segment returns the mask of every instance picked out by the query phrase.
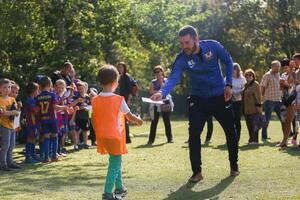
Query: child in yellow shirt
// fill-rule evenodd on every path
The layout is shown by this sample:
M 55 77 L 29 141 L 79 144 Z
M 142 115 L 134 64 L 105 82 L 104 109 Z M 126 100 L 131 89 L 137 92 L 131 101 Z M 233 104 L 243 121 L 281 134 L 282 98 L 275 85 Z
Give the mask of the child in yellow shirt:
M 16 102 L 14 98 L 13 97 L 9 97 L 9 95 L 11 91 L 11 81 L 7 79 L 1 79 L 0 82 L 0 108 L 2 112 L 0 116 L 0 135 L 2 136 L 1 140 L 0 159 L 0 169 L 4 171 L 9 171 L 12 169 L 20 169 L 20 166 L 14 163 L 12 155 L 13 149 L 15 145 L 15 139 L 16 135 L 14 130 L 13 125 L 14 116 L 17 116 L 19 112 L 17 110 Z

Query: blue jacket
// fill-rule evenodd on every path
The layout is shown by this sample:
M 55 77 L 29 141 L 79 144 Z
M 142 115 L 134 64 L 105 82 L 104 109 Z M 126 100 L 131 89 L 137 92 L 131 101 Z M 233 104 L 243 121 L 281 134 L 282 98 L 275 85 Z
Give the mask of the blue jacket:
M 201 50 L 201 54 L 196 54 L 188 55 L 182 51 L 177 56 L 173 66 L 172 72 L 161 91 L 164 97 L 165 96 L 170 93 L 180 79 L 183 72 L 185 72 L 188 74 L 190 83 L 192 89 L 191 94 L 197 96 L 204 98 L 208 98 L 218 96 L 223 94 L 224 90 L 225 84 L 231 84 L 232 84 L 233 68 L 233 62 L 231 56 L 219 42 L 212 40 L 203 40 L 199 42 L 199 44 Z M 220 60 L 225 66 L 226 83 L 221 70 Z

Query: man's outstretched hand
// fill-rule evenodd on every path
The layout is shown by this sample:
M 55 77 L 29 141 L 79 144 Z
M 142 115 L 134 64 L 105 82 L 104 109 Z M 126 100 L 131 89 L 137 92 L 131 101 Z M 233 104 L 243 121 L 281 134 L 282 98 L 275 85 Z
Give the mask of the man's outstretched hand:
M 157 101 L 158 101 L 162 99 L 162 93 L 158 92 L 154 94 L 150 97 L 152 99 L 150 100 Z

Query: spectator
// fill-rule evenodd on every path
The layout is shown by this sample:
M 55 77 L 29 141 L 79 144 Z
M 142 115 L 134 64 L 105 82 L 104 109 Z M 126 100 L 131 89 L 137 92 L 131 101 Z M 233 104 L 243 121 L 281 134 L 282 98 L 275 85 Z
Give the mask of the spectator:
M 171 101 L 171 97 L 169 94 L 168 103 L 170 108 L 171 109 L 167 111 L 163 111 L 162 108 L 163 105 L 153 105 L 154 117 L 151 121 L 151 125 L 149 138 L 148 143 L 150 145 L 154 143 L 155 139 L 157 126 L 160 114 L 162 115 L 165 127 L 165 133 L 167 137 L 167 142 L 169 143 L 173 143 L 173 138 L 171 129 L 170 116 L 170 112 L 172 111 L 173 107 L 173 103 L 169 101 Z M 159 91 L 163 86 L 166 80 L 164 72 L 164 69 L 159 65 L 154 67 L 153 72 L 156 78 L 155 79 L 151 81 L 149 92 L 152 95 Z
M 281 121 L 280 108 L 282 105 L 281 99 L 282 97 L 282 93 L 280 89 L 280 76 L 279 72 L 280 70 L 281 64 L 278 60 L 274 60 L 271 64 L 271 69 L 266 73 L 264 75 L 261 82 L 261 89 L 263 102 L 263 106 L 265 114 L 266 120 L 266 124 L 264 128 L 263 126 L 262 133 L 262 140 L 266 140 L 270 138 L 268 138 L 267 130 L 269 122 L 270 121 L 272 112 L 275 111 L 275 112 Z M 283 129 L 283 125 L 282 123 L 282 127 Z
M 284 71 L 284 72 L 281 77 L 280 84 L 283 94 L 282 101 L 284 105 L 282 109 L 283 111 L 285 108 L 285 113 L 282 118 L 283 124 L 284 122 L 283 129 L 283 140 L 276 145 L 278 147 L 286 147 L 287 145 L 288 138 L 291 132 L 291 128 L 292 122 L 294 118 L 294 110 L 292 102 L 297 97 L 293 98 L 294 84 L 295 78 L 294 78 L 292 69 L 289 65 L 290 61 L 286 58 L 281 61 L 281 66 L 283 67 Z
M 240 65 L 238 63 L 234 63 L 233 66 L 234 71 L 233 76 L 232 87 L 233 91 L 233 95 L 232 99 L 233 103 L 234 121 L 237 133 L 238 141 L 240 140 L 241 126 L 241 121 L 240 123 L 241 117 L 241 104 L 242 98 L 241 94 L 243 90 L 246 83 L 246 80 L 242 73 Z
M 258 144 L 258 130 L 255 128 L 256 124 L 257 114 L 258 114 L 262 113 L 261 94 L 261 92 L 259 84 L 256 80 L 256 76 L 254 71 L 252 69 L 248 69 L 245 71 L 245 75 L 247 83 L 246 84 L 242 94 L 242 107 L 243 113 L 245 117 L 246 122 L 249 134 L 249 139 L 248 141 L 250 145 L 253 144 Z
M 70 74 L 74 69 L 72 63 L 70 61 L 66 61 L 63 66 L 63 68 L 59 71 L 55 71 L 52 76 L 51 79 L 52 83 L 55 84 L 57 80 L 62 79 L 65 81 L 67 86 L 70 86 L 72 83 L 72 79 L 70 75 Z
M 123 62 L 121 62 L 117 64 L 117 68 L 119 72 L 120 76 L 119 81 L 119 94 L 124 97 L 126 102 L 129 107 L 131 107 L 132 96 L 132 88 L 137 85 L 136 81 L 128 74 L 127 69 L 127 65 Z M 129 125 L 127 119 L 125 124 L 126 128 L 126 143 L 131 143 L 131 140 L 129 130 Z

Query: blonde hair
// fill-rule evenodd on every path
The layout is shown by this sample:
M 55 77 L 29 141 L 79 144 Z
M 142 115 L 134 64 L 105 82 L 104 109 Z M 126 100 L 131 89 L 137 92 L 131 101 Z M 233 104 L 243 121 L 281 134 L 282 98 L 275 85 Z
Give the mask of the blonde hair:
M 56 87 L 58 85 L 63 85 L 66 89 L 66 82 L 62 79 L 60 79 L 55 82 Z
M 20 87 L 15 81 L 11 80 L 11 88 L 14 89 L 20 90 Z
M 237 77 L 240 78 L 242 74 L 242 71 L 240 65 L 237 63 L 233 63 L 233 69 L 237 69 Z

